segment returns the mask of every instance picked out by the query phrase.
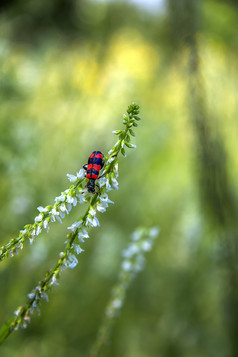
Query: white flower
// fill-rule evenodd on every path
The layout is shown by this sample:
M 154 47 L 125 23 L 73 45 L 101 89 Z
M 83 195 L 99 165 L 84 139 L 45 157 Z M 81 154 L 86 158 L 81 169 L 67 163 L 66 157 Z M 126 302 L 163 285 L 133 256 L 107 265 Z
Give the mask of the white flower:
M 44 229 L 46 229 L 48 234 L 49 228 L 49 224 L 47 220 L 45 220 L 44 219 L 43 224 Z
M 67 203 L 69 204 L 73 204 L 73 206 L 76 206 L 77 202 L 77 201 L 76 197 L 70 196 L 68 193 L 66 200 Z
M 22 310 L 20 306 L 14 313 L 16 316 L 19 316 L 21 312 L 21 311 Z
M 100 212 L 102 213 L 106 211 L 106 209 L 108 206 L 107 202 L 101 202 L 97 204 L 96 209 Z
M 36 232 L 37 237 L 41 232 L 42 230 L 41 226 L 38 225 Z
M 48 302 L 48 294 L 47 296 L 46 292 L 42 292 L 41 294 L 41 298 L 47 302 Z
M 113 189 L 118 190 L 119 189 L 118 185 L 119 185 L 117 180 L 115 180 L 117 179 L 113 177 L 111 178 L 112 184 Z
M 34 291 L 33 293 L 29 293 L 27 296 L 30 300 L 35 298 L 36 295 Z
M 125 259 L 122 263 L 122 268 L 124 271 L 128 271 L 127 272 L 132 270 L 132 263 L 130 261 L 126 260 Z
M 114 170 L 113 171 L 116 179 L 119 175 L 118 172 L 118 163 L 116 163 L 115 167 L 114 165 Z
M 77 199 L 78 197 L 78 201 L 81 205 L 81 203 L 86 202 L 84 194 L 80 193 L 76 193 Z
M 21 242 L 19 242 L 17 246 L 18 249 L 22 250 L 23 248 L 23 243 Z
M 70 182 L 73 182 L 77 181 L 77 176 L 71 174 L 67 174 L 67 176 Z
M 150 251 L 152 247 L 152 242 L 151 242 L 147 240 L 148 241 L 144 241 L 142 244 L 142 249 L 145 251 Z
M 138 253 L 139 249 L 138 245 L 136 244 L 130 244 L 128 248 L 122 252 L 122 256 L 125 258 L 130 258 L 137 253 Z
M 132 240 L 136 241 L 140 239 L 141 237 L 141 232 L 138 230 L 137 230 L 133 232 L 131 236 Z
M 78 229 L 81 225 L 82 224 L 82 220 L 81 220 L 77 222 L 74 222 L 70 227 L 66 228 L 73 231 L 77 231 L 75 230 Z
M 78 238 L 80 242 L 84 242 L 84 239 L 89 238 L 89 236 L 85 228 L 80 228 L 78 234 Z
M 52 278 L 51 279 L 50 285 L 53 285 L 58 286 L 59 284 L 57 280 L 56 274 L 53 274 Z
M 97 218 L 98 217 L 93 217 L 89 215 L 88 215 L 86 219 L 86 225 L 91 225 L 93 227 L 100 226 L 100 224 Z
M 66 197 L 62 192 L 61 195 L 55 198 L 55 202 L 57 203 L 66 201 L 65 200 L 65 196 Z
M 91 206 L 89 210 L 89 213 L 91 216 L 95 216 L 96 212 L 96 210 Z
M 159 233 L 159 231 L 160 231 L 158 227 L 152 227 L 150 230 L 149 234 L 151 238 L 155 238 Z
M 84 251 L 80 246 L 81 245 L 75 244 L 74 243 L 73 248 L 74 250 L 77 255 Z
M 40 213 L 38 216 L 36 216 L 34 221 L 36 222 L 34 223 L 41 222 L 43 218 L 43 215 Z
M 40 213 L 43 212 L 48 212 L 48 210 L 45 206 L 45 208 L 41 206 L 37 207 L 37 208 Z
M 68 214 L 68 211 L 65 204 L 66 203 L 62 203 L 59 207 L 59 208 L 61 211 L 62 212 L 67 212 Z
M 25 235 L 26 231 L 26 229 L 22 230 L 20 230 L 20 234 L 23 235 Z
M 60 223 L 62 224 L 62 220 L 61 220 L 60 216 L 56 216 L 56 218 L 59 222 Z
M 55 219 L 57 219 L 61 224 L 62 222 L 59 216 L 60 213 L 57 211 L 55 207 L 50 211 L 51 217 L 51 222 L 55 222 Z
M 71 211 L 72 207 L 73 206 L 69 203 L 66 203 L 66 210 L 67 214 Z
M 63 219 L 65 216 L 65 212 L 59 211 L 59 216 Z M 56 218 L 57 218 L 57 217 L 56 216 Z
M 33 237 L 29 237 L 29 241 L 31 245 L 32 244 L 34 240 L 34 238 Z
M 67 259 L 66 261 L 65 259 L 65 264 L 64 262 L 66 268 L 70 268 L 72 269 L 78 264 L 78 260 L 77 260 L 76 256 L 70 253 L 69 252 Z
M 85 177 L 85 173 L 84 169 L 80 169 L 78 173 L 77 174 L 77 178 L 79 179 L 83 179 Z
M 112 304 L 113 306 L 113 308 L 118 309 L 122 307 L 122 300 L 115 298 L 117 299 L 114 299 Z
M 109 199 L 107 194 L 106 193 L 100 196 L 99 197 L 99 198 L 101 202 L 105 202 L 114 204 L 114 202 Z

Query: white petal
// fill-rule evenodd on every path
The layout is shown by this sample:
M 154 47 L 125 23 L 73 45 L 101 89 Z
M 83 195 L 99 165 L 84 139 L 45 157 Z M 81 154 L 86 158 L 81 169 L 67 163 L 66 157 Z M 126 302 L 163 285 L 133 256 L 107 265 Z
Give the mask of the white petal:
M 71 174 L 67 174 L 67 176 L 70 182 L 73 182 L 77 181 L 77 176 Z
M 80 169 L 78 173 L 77 174 L 77 178 L 79 179 L 83 179 L 85 176 L 85 170 L 84 169 Z

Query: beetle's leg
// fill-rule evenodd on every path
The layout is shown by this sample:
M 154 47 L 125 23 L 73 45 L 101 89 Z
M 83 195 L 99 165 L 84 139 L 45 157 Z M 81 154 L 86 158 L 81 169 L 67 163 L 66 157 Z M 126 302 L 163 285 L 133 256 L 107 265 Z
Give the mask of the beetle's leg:
M 83 169 L 87 171 L 87 168 L 88 164 L 84 164 L 83 167 Z

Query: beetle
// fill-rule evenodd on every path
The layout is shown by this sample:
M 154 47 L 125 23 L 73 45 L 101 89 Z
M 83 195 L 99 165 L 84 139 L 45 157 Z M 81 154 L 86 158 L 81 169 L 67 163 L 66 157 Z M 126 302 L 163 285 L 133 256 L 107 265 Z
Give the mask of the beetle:
M 88 190 L 88 192 L 93 193 L 95 193 L 95 182 L 98 177 L 100 171 L 103 167 L 105 162 L 103 158 L 103 154 L 99 151 L 93 151 L 91 155 L 89 156 L 88 160 L 88 164 L 83 165 L 83 167 L 86 171 L 86 177 L 88 180 L 88 182 L 86 186 Z M 99 188 L 98 184 L 97 186 L 96 184 L 97 188 Z

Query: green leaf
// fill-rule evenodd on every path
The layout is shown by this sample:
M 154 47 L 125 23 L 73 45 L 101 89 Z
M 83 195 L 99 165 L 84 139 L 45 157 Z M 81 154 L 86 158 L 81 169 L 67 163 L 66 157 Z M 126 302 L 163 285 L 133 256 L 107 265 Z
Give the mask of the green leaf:
M 139 125 L 135 122 L 133 122 L 133 126 L 138 127 Z

